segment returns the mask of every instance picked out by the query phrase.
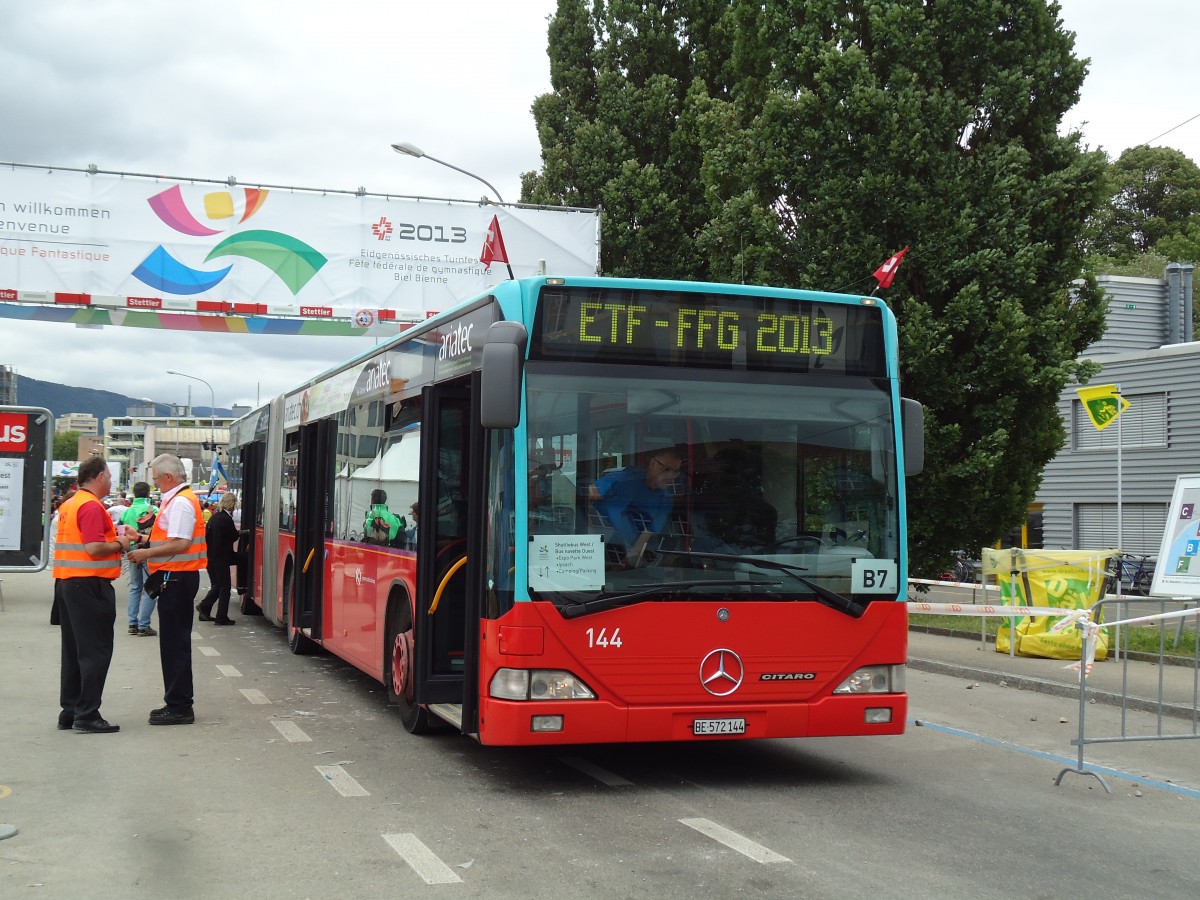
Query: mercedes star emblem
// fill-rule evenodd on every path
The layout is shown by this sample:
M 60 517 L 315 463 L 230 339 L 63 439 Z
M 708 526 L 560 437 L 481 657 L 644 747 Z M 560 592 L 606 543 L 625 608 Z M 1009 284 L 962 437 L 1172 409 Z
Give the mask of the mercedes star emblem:
M 744 666 L 739 656 L 732 650 L 720 648 L 712 651 L 703 658 L 700 667 L 700 681 L 705 690 L 715 696 L 726 696 L 733 693 L 742 683 L 744 676 Z

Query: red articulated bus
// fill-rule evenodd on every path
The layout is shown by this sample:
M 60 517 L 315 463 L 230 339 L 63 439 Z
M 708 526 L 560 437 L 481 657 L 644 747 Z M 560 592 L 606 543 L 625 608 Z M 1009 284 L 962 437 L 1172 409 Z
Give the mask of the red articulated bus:
M 250 532 L 248 600 L 284 630 L 294 653 L 323 647 L 382 682 L 411 733 L 446 723 L 485 744 L 512 745 L 897 734 L 905 729 L 907 636 L 905 479 L 922 466 L 922 407 L 898 394 L 895 317 L 877 298 L 750 286 L 577 277 L 507 281 L 277 398 L 233 425 L 230 478 L 243 497 L 243 527 Z

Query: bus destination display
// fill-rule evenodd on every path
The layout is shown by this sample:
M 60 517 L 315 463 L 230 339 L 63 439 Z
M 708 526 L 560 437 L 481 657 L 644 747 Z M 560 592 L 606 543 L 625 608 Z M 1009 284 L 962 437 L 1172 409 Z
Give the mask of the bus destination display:
M 878 377 L 885 374 L 881 310 L 872 306 L 707 293 L 658 292 L 548 286 L 541 294 L 531 358 L 583 361 L 685 365 L 718 368 L 864 375 Z

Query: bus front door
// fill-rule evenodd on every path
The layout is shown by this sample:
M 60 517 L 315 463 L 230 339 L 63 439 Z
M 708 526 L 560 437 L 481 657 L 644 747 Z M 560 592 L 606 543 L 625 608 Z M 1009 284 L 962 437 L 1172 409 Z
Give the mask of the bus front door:
M 478 580 L 478 547 L 484 530 L 482 492 L 483 431 L 474 399 L 479 395 L 463 381 L 429 387 L 425 390 L 421 453 L 420 504 L 414 674 L 414 700 L 467 734 L 477 733 L 478 590 L 472 589 Z

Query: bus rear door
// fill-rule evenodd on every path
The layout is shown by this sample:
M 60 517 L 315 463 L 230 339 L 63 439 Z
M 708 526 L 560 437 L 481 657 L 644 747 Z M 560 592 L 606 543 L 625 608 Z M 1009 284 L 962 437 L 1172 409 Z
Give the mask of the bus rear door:
M 259 599 L 262 595 L 261 578 L 256 577 L 260 571 L 262 548 L 257 527 L 263 521 L 261 508 L 265 475 L 266 445 L 261 441 L 255 441 L 242 446 L 240 464 L 242 481 L 238 487 L 241 506 L 241 527 L 244 537 L 240 538 L 239 549 L 244 558 L 239 564 L 238 575 L 238 587 L 246 591 L 242 599 L 241 612 L 247 614 L 260 612 Z
M 289 632 L 293 629 L 319 642 L 321 635 L 325 559 L 325 536 L 331 528 L 331 519 L 336 419 L 323 419 L 315 423 L 302 427 L 300 434 L 301 447 L 298 474 L 298 501 L 297 506 L 295 600 L 289 620 Z

